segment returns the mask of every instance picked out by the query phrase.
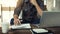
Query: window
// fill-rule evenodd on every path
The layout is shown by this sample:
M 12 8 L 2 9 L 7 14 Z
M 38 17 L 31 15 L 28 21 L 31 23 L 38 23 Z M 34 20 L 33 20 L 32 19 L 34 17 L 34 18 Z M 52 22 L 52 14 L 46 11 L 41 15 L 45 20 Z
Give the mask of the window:
M 1 3 L 0 5 L 0 17 L 1 15 Z
M 1 3 L 0 5 L 0 24 L 1 24 Z M 1 25 L 0 25 L 0 26 L 1 26 Z
M 7 21 L 8 23 L 13 16 L 13 13 L 14 9 L 16 6 L 16 4 L 18 0 L 12 0 L 14 1 L 10 0 L 0 0 L 0 4 L 2 5 L 2 21 Z M 1 7 L 0 9 L 0 16 L 1 14 Z M 1 23 L 1 22 L 0 21 L 0 23 Z

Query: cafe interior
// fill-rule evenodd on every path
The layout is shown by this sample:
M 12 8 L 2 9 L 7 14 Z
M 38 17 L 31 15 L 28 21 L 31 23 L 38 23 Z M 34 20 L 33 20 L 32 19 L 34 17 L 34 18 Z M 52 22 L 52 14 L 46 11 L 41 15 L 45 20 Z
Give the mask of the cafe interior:
M 15 29 L 15 26 L 13 27 L 10 25 L 10 21 L 12 17 L 13 19 L 14 10 L 19 3 L 18 1 L 20 0 L 0 0 L 0 34 L 3 34 L 1 33 L 8 34 L 60 34 L 60 0 L 39 0 L 40 4 L 39 6 L 41 7 L 43 13 L 41 17 L 40 18 L 40 23 L 38 24 L 28 24 L 30 23 L 26 24 L 22 24 L 20 27 L 20 30 L 19 28 Z M 8 23 L 9 25 L 8 24 L 9 28 L 8 33 L 4 33 L 5 32 L 1 30 L 3 30 L 3 26 L 2 23 L 5 23 L 3 24 Z M 22 11 L 19 16 L 19 18 L 21 18 L 22 20 L 22 15 L 21 17 L 22 13 Z M 22 28 L 23 26 L 27 26 L 27 28 Z M 10 28 L 12 27 L 12 29 Z M 39 17 L 39 16 L 38 15 L 38 17 Z M 17 27 L 17 26 L 16 25 L 16 27 Z M 22 26 L 22 27 L 21 28 L 21 26 Z

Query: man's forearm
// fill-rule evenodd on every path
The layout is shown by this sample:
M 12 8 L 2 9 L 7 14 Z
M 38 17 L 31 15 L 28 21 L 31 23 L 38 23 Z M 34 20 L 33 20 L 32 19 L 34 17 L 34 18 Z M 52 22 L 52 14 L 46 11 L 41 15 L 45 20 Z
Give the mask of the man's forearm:
M 39 15 L 42 16 L 42 12 L 43 13 L 41 8 L 40 8 L 38 4 L 35 4 L 35 6 Z
M 16 7 L 14 11 L 14 14 L 13 16 L 16 20 L 18 18 L 21 11 L 22 10 L 18 7 Z

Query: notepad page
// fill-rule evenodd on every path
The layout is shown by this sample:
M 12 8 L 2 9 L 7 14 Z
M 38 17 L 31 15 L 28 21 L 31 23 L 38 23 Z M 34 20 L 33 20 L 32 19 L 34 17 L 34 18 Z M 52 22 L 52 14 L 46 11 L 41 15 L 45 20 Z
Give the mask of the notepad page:
M 39 33 L 43 33 L 48 32 L 48 30 L 42 29 L 33 29 L 34 32 Z
M 12 25 L 11 27 L 12 29 L 16 29 L 27 28 L 31 28 L 30 24 L 23 24 L 19 25 Z

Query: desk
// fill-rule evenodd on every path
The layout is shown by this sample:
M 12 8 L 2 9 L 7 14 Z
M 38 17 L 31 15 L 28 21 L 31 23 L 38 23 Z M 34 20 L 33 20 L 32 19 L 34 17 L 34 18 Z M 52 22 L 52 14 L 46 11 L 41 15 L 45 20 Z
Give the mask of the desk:
M 48 30 L 50 30 L 55 34 L 60 34 L 60 26 L 56 26 L 54 27 L 44 27 Z
M 23 29 L 21 30 L 8 30 L 10 31 L 6 34 L 32 34 L 31 30 L 30 29 L 26 30 L 28 29 Z M 32 25 L 30 26 L 33 28 L 38 28 L 36 26 Z M 2 30 L 0 26 L 0 34 L 2 34 Z
M 29 30 L 17 30 L 15 31 L 10 31 L 7 33 L 12 34 L 31 34 L 33 33 Z
M 10 31 L 6 34 L 32 34 L 32 33 L 31 29 L 33 29 L 38 28 L 38 27 L 32 24 L 31 25 L 30 23 L 31 27 L 32 28 L 27 30 L 27 29 L 22 30 L 24 29 L 20 30 L 13 30 L 15 31 L 12 30 L 8 30 Z M 0 34 L 2 34 L 1 27 L 0 29 Z
M 22 30 L 18 30 L 12 31 L 14 30 L 9 30 L 8 34 L 31 34 L 33 33 L 29 30 L 24 30 L 26 29 Z M 50 31 L 54 32 L 54 34 L 60 34 L 60 27 L 41 27 L 47 29 L 48 30 L 52 30 Z M 32 29 L 38 28 L 36 26 L 31 24 Z M 0 28 L 0 34 L 2 34 L 1 27 Z
M 29 30 L 24 30 L 26 29 L 22 30 L 8 30 L 10 31 L 6 34 L 31 34 L 33 33 Z M 2 31 L 0 27 L 0 34 L 2 34 Z
M 56 26 L 52 27 L 39 27 L 39 28 L 43 28 L 49 30 L 55 34 L 60 34 L 60 26 Z M 33 28 L 37 28 L 36 26 L 32 25 L 31 25 L 33 30 Z

